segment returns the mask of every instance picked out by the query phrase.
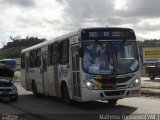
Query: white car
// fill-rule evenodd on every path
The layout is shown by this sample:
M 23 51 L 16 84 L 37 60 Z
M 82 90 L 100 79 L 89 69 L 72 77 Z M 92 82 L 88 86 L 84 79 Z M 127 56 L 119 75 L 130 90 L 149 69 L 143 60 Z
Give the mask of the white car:
M 12 80 L 14 75 L 14 71 L 7 68 L 3 66 L 1 67 L 0 65 L 0 99 L 8 99 L 13 102 L 16 102 L 18 98 L 17 87 L 15 86 L 13 81 Z

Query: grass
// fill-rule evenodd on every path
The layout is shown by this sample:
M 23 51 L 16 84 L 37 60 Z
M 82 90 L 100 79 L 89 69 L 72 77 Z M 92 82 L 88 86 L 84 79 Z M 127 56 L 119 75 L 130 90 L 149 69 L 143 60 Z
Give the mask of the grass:
M 14 75 L 13 79 L 14 81 L 19 80 L 20 82 L 21 78 L 22 77 L 19 77 L 15 75 Z
M 19 69 L 21 68 L 21 65 L 20 64 L 16 64 L 16 68 Z

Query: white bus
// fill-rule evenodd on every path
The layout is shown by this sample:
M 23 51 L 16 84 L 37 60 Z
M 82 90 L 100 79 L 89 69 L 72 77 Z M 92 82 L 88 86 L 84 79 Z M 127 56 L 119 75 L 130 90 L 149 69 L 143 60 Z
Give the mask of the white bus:
M 47 96 L 53 96 L 60 97 L 67 103 L 73 100 L 83 102 L 87 101 L 102 100 L 108 100 L 108 102 L 112 104 L 116 104 L 117 100 L 127 97 L 131 97 L 140 96 L 141 93 L 140 88 L 140 61 L 136 38 L 135 34 L 133 30 L 128 28 L 110 28 L 82 28 L 75 32 L 70 33 L 56 38 L 25 49 L 21 51 L 21 71 L 22 79 L 21 83 L 24 88 L 29 91 L 33 91 L 33 95 L 37 96 L 40 94 Z

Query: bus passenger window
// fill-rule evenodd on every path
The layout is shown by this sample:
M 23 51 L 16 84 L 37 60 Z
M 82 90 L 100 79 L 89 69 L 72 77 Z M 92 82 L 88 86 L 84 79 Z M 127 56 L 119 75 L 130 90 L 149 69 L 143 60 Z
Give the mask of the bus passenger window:
M 52 49 L 51 51 L 51 45 L 48 45 L 48 63 L 47 61 L 49 67 L 51 64 L 51 60 L 52 62 L 51 57 L 51 53 Z
M 39 67 L 41 64 L 41 50 L 39 49 L 35 50 L 30 52 L 30 67 L 32 68 Z
M 40 67 L 41 65 L 41 50 L 39 48 L 36 52 L 36 67 Z
M 51 58 L 52 56 L 52 61 L 53 65 L 56 64 L 60 63 L 59 62 L 59 43 L 57 42 L 53 44 L 52 54 Z
M 25 54 L 22 54 L 21 57 L 21 68 L 24 69 L 25 67 Z
M 66 40 L 62 41 L 60 45 L 61 45 L 61 58 L 60 62 L 63 64 L 70 62 L 69 61 L 69 40 Z

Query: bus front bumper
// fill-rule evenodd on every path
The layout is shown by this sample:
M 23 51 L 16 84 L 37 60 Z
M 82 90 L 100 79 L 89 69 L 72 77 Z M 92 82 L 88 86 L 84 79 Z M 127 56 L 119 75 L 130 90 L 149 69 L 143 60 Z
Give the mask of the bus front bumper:
M 141 87 L 137 87 L 133 88 L 122 89 L 114 90 L 91 90 L 87 88 L 82 88 L 81 91 L 82 95 L 81 93 L 82 97 L 81 98 L 83 99 L 79 100 L 83 102 L 88 101 L 101 100 L 116 99 L 120 99 L 128 97 L 137 97 L 141 96 Z

